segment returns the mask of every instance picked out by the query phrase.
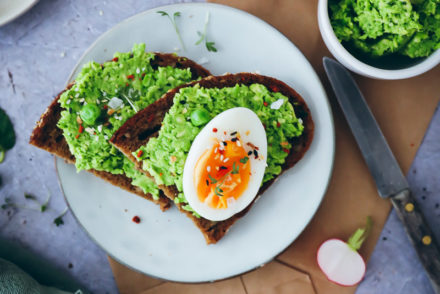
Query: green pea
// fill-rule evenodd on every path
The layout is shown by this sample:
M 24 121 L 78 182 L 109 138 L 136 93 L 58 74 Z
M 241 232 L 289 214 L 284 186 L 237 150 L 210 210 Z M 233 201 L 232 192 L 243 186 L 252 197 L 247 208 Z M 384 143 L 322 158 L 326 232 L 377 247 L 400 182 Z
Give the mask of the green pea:
M 194 126 L 200 126 L 205 124 L 210 121 L 211 118 L 210 115 L 207 110 L 203 109 L 195 109 L 191 114 L 191 121 Z
M 80 111 L 80 116 L 83 121 L 84 122 L 89 125 L 93 125 L 100 115 L 101 113 L 101 109 L 95 104 L 87 104 L 83 106 Z

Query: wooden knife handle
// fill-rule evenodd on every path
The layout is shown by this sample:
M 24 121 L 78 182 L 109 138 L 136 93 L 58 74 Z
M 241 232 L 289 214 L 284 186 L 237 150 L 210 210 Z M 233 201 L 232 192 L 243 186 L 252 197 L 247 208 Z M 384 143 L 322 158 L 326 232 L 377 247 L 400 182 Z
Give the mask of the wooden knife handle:
M 436 293 L 440 294 L 440 250 L 432 231 L 425 220 L 419 207 L 409 190 L 405 190 L 391 197 L 392 203 L 398 215 L 404 226 L 409 237 L 415 248 L 420 260 L 428 275 L 433 288 Z

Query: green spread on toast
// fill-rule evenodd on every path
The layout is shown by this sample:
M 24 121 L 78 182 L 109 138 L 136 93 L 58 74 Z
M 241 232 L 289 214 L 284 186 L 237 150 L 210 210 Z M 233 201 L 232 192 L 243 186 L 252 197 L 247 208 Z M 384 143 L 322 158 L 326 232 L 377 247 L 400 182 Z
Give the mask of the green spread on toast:
M 144 193 L 149 193 L 157 200 L 159 196 L 159 190 L 153 181 L 140 172 L 136 170 L 134 164 L 112 145 L 108 141 L 117 130 L 131 117 L 138 111 L 146 107 L 158 99 L 167 91 L 192 80 L 190 69 L 178 69 L 170 66 L 153 69 L 150 63 L 154 58 L 154 53 L 145 52 L 145 44 L 134 44 L 132 52 L 120 53 L 115 54 L 113 60 L 101 64 L 94 62 L 87 63 L 78 75 L 73 86 L 62 94 L 59 101 L 63 110 L 57 126 L 63 130 L 63 134 L 69 146 L 70 151 L 75 157 L 77 170 L 87 170 L 92 169 L 109 172 L 113 174 L 124 174 L 132 180 L 132 184 L 141 188 Z
M 293 106 L 283 94 L 269 91 L 265 86 L 260 84 L 244 85 L 237 85 L 233 87 L 217 88 L 202 88 L 197 84 L 192 87 L 184 87 L 175 95 L 173 105 L 165 116 L 158 137 L 150 139 L 148 143 L 132 154 L 139 160 L 142 160 L 143 168 L 153 176 L 158 184 L 170 186 L 175 185 L 180 193 L 175 199 L 175 203 L 182 203 L 184 209 L 194 212 L 187 202 L 183 193 L 182 181 L 184 164 L 192 143 L 195 138 L 207 122 L 223 111 L 236 107 L 245 107 L 254 111 L 262 122 L 266 129 L 268 148 L 267 166 L 265 172 L 263 182 L 267 182 L 281 173 L 282 167 L 292 145 L 287 140 L 301 135 L 304 128 L 301 120 L 296 117 Z M 275 101 L 282 102 L 281 107 L 271 107 Z

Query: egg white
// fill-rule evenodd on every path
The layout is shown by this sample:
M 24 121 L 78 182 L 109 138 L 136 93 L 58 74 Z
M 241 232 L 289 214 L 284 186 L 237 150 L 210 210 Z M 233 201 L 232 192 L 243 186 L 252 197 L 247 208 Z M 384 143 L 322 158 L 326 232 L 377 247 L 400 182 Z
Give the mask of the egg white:
M 227 219 L 246 208 L 252 202 L 259 190 L 263 179 L 266 166 L 267 152 L 267 139 L 264 127 L 257 115 L 252 110 L 242 107 L 238 107 L 224 111 L 212 119 L 201 131 L 196 137 L 192 144 L 184 166 L 183 177 L 183 192 L 190 206 L 202 217 L 214 221 L 219 221 Z M 228 208 L 222 209 L 214 209 L 199 200 L 197 194 L 197 188 L 195 187 L 194 174 L 195 167 L 198 160 L 206 150 L 211 148 L 215 142 L 214 138 L 220 141 L 230 138 L 229 134 L 236 131 L 240 133 L 242 143 L 246 151 L 253 150 L 245 143 L 249 142 L 258 147 L 259 158 L 256 160 L 254 155 L 249 156 L 249 160 L 251 164 L 251 174 L 247 188 L 237 200 L 228 200 Z M 214 127 L 219 131 L 213 132 Z M 228 135 L 224 135 L 225 130 Z

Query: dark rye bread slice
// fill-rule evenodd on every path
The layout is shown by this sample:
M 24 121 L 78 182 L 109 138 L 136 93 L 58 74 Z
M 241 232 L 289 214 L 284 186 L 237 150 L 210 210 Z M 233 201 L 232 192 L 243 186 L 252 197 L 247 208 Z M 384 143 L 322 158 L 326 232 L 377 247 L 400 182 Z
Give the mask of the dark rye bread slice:
M 229 74 L 221 76 L 211 76 L 201 80 L 178 87 L 169 91 L 160 99 L 135 115 L 126 122 L 113 136 L 109 141 L 120 150 L 137 165 L 138 169 L 151 177 L 149 173 L 143 170 L 141 164 L 131 153 L 135 151 L 140 147 L 146 144 L 151 137 L 156 136 L 165 115 L 173 104 L 174 95 L 183 87 L 191 87 L 199 83 L 201 87 L 208 88 L 214 88 L 232 87 L 238 84 L 250 85 L 254 83 L 264 84 L 270 91 L 280 92 L 286 96 L 294 107 L 297 117 L 302 119 L 304 124 L 304 132 L 300 137 L 294 138 L 290 141 L 293 146 L 282 168 L 283 172 L 292 167 L 300 160 L 308 149 L 312 141 L 314 133 L 314 125 L 310 111 L 301 96 L 294 90 L 279 80 L 269 77 L 248 73 L 241 73 L 237 74 Z M 215 222 L 202 218 L 197 218 L 190 212 L 183 209 L 181 204 L 177 204 L 179 210 L 191 218 L 196 225 L 202 232 L 208 244 L 215 243 L 221 239 L 232 225 L 240 218 L 245 215 L 255 201 L 255 199 L 247 208 L 227 220 Z M 177 195 L 179 190 L 174 186 L 165 186 L 161 185 L 159 186 L 170 199 L 174 199 Z M 259 191 L 259 195 L 263 193 L 277 178 L 265 183 Z
M 42 116 L 31 134 L 30 143 L 35 146 L 47 151 L 62 158 L 67 162 L 75 164 L 75 158 L 71 153 L 68 145 L 63 135 L 63 131 L 56 126 L 61 116 L 62 109 L 58 101 L 62 93 L 72 87 L 73 83 L 67 86 L 52 102 Z M 131 185 L 131 179 L 123 175 L 115 175 L 108 172 L 95 170 L 91 169 L 90 172 L 112 184 L 121 188 L 158 204 L 163 211 L 169 208 L 171 203 L 169 199 L 161 192 L 159 200 L 154 200 L 150 194 L 146 194 L 138 187 Z M 177 56 L 173 54 L 155 53 L 155 57 L 151 62 L 152 67 L 156 68 L 160 66 L 170 66 L 178 68 L 190 68 L 192 75 L 192 79 L 209 76 L 210 72 L 201 66 L 186 58 Z

